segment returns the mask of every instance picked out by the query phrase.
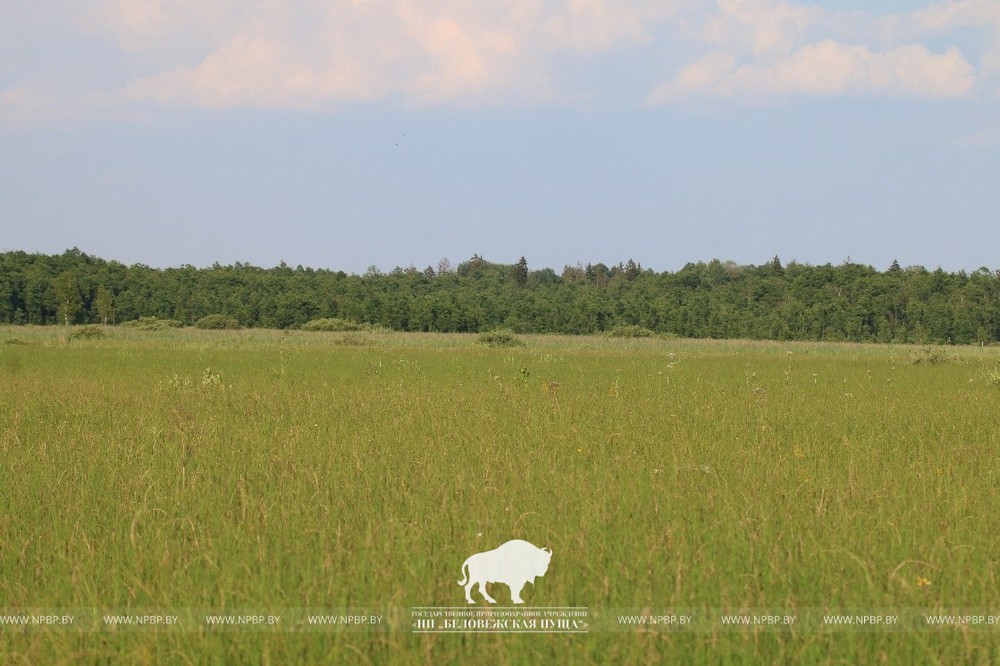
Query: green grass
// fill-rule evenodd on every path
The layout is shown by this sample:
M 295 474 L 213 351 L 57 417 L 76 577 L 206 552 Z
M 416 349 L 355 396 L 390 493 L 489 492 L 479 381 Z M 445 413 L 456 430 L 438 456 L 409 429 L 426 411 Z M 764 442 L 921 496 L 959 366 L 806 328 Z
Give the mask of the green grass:
M 490 350 L 471 335 L 107 329 L 100 339 L 72 339 L 63 329 L 0 328 L 0 607 L 126 611 L 149 609 L 378 609 L 405 612 L 412 606 L 464 606 L 459 567 L 467 556 L 519 537 L 554 550 L 550 572 L 522 593 L 529 606 L 587 606 L 597 614 L 604 609 L 913 609 L 989 608 L 998 597 L 996 536 L 999 532 L 1000 466 L 997 460 L 997 349 L 941 347 L 930 364 L 920 348 L 890 346 L 522 336 L 525 347 Z M 90 662 L 281 663 L 338 661 L 432 663 L 464 662 L 485 654 L 500 662 L 608 663 L 805 661 L 831 663 L 988 662 L 999 658 L 995 633 L 958 630 L 848 633 L 821 629 L 758 633 L 716 630 L 687 633 L 595 631 L 587 635 L 415 635 L 403 623 L 398 629 L 300 633 L 137 630 L 128 632 L 0 629 L 0 663 Z M 492 594 L 508 604 L 507 588 L 494 586 Z

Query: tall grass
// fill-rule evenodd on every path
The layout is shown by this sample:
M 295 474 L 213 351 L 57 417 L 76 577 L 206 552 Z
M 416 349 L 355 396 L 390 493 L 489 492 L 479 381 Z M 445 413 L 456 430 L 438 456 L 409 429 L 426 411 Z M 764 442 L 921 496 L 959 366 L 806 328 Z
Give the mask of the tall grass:
M 988 608 L 998 594 L 995 540 L 1000 489 L 992 350 L 948 350 L 947 363 L 914 364 L 904 348 L 833 345 L 530 337 L 527 347 L 494 350 L 475 343 L 475 337 L 365 333 L 365 345 L 343 344 L 339 333 L 109 330 L 103 338 L 70 340 L 50 329 L 0 329 L 0 356 L 0 606 L 20 608 L 175 609 L 407 608 L 464 605 L 459 568 L 466 557 L 517 537 L 553 548 L 550 572 L 522 593 L 529 605 L 643 609 Z M 226 633 L 161 629 L 126 632 L 0 631 L 0 662 L 125 662 L 465 661 L 485 653 L 502 662 L 792 661 L 987 661 L 996 656 L 994 635 L 959 631 L 849 634 L 833 632 L 592 633 L 585 636 L 412 635 L 405 623 L 391 630 Z M 503 586 L 492 594 L 508 604 Z

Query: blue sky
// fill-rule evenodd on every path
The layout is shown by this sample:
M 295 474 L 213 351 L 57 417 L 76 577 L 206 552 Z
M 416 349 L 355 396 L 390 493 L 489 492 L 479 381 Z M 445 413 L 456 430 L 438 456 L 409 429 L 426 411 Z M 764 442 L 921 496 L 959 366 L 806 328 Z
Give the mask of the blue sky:
M 0 13 L 0 249 L 57 253 L 71 246 L 104 258 L 162 266 L 242 261 L 264 266 L 286 263 L 346 270 L 435 265 L 442 256 L 455 264 L 475 254 L 511 264 L 524 254 L 532 268 L 634 259 L 656 270 L 676 270 L 688 262 L 715 258 L 762 264 L 773 256 L 815 264 L 853 260 L 885 269 L 891 261 L 957 270 L 1000 267 L 1000 4 L 994 0 L 789 2 L 773 0 L 611 0 L 468 2 L 456 0 L 5 0 Z

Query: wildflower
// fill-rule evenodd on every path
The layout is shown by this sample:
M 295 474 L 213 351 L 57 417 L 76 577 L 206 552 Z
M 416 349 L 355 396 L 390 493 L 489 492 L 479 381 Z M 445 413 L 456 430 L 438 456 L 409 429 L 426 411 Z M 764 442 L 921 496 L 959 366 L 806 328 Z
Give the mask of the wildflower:
M 932 581 L 926 578 L 922 577 L 918 577 L 916 582 L 918 587 L 922 589 L 932 586 Z

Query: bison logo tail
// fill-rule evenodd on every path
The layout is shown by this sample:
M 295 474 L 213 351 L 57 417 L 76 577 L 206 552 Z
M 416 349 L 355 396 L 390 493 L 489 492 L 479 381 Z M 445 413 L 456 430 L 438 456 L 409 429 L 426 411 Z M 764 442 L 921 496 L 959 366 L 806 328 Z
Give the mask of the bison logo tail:
M 468 558 L 462 565 L 463 580 L 458 581 L 458 585 L 463 586 L 467 584 L 469 578 L 468 571 Z

